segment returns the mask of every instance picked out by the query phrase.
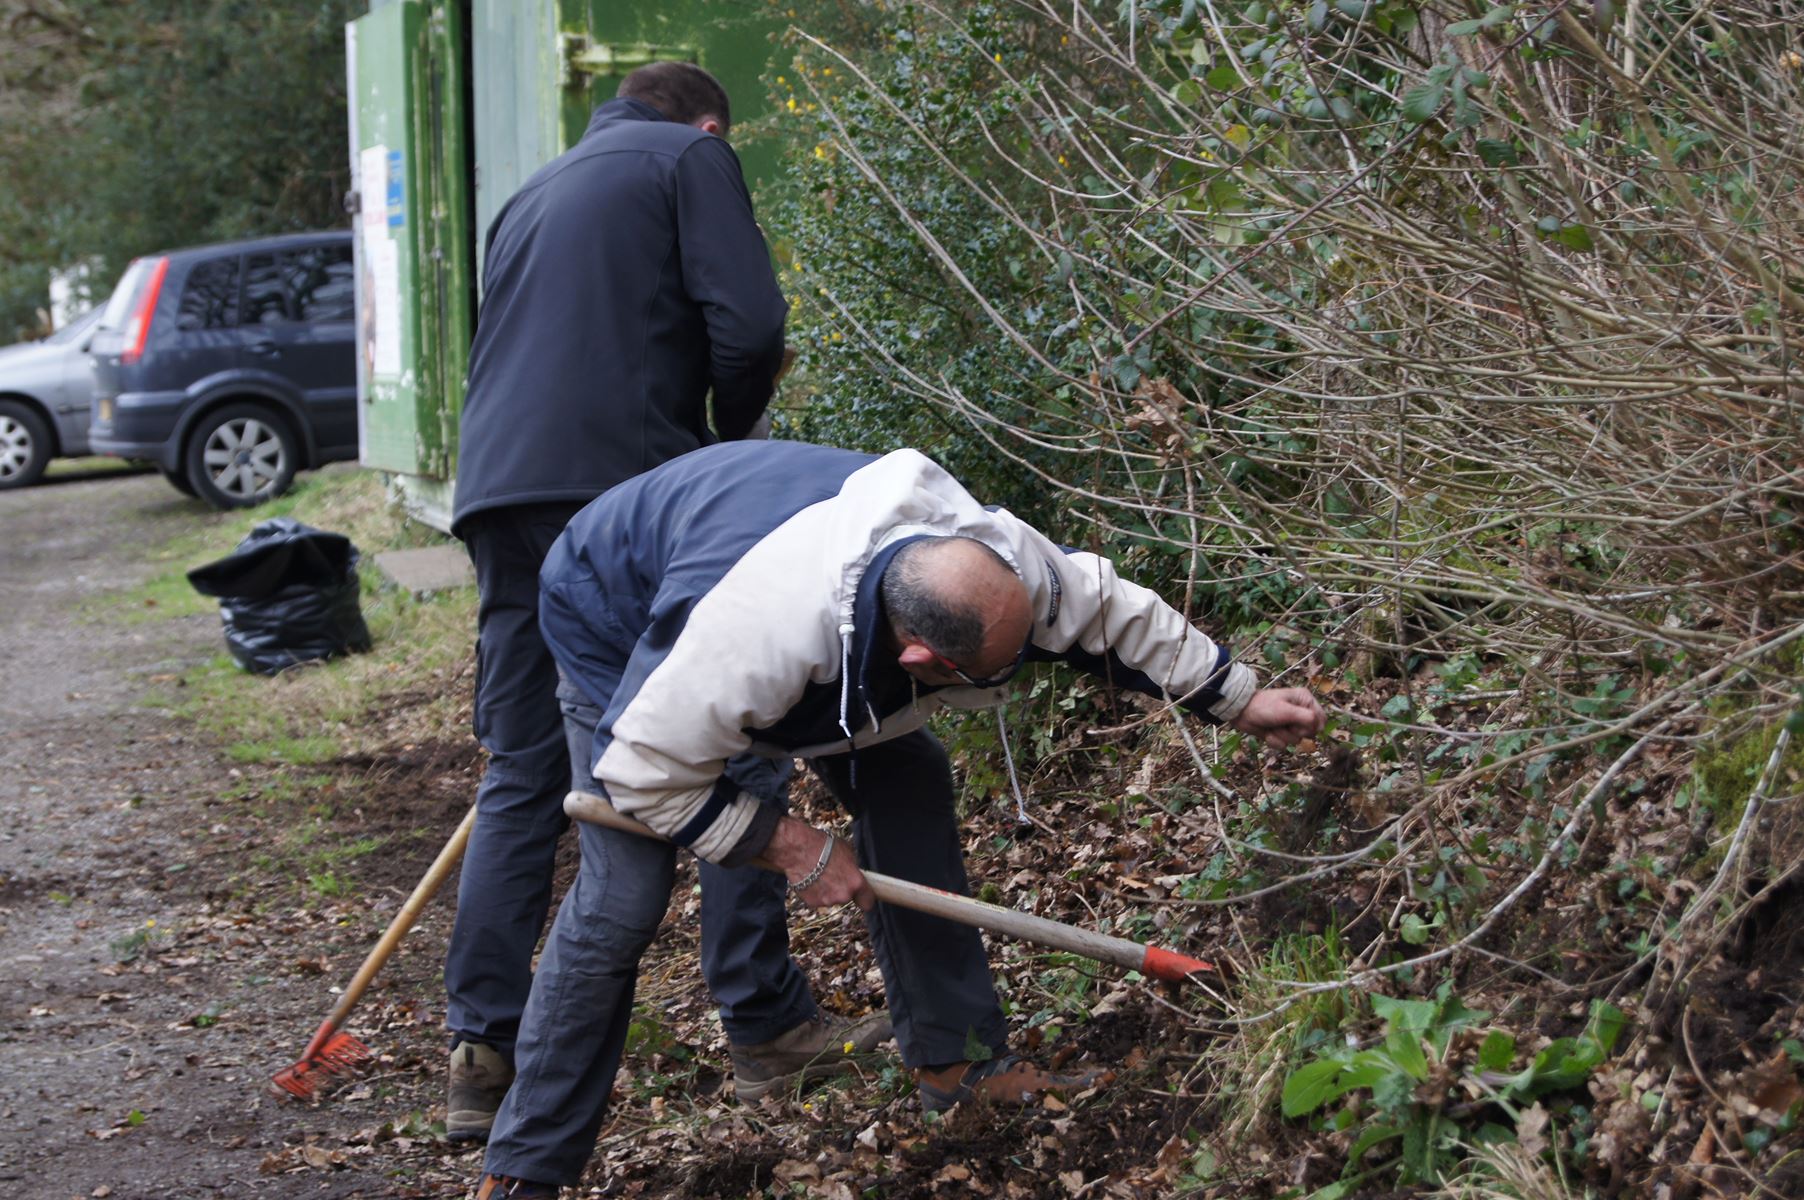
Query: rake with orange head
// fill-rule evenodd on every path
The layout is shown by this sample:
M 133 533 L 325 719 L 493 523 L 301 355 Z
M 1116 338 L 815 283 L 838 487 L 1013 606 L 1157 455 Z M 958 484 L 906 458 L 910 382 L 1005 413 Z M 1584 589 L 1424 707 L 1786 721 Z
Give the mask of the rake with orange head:
M 473 805 L 373 948 L 329 1014 L 316 1031 L 300 1059 L 271 1078 L 279 1093 L 305 1100 L 315 1098 L 331 1079 L 350 1072 L 371 1058 L 371 1050 L 340 1028 L 354 1006 L 462 856 L 477 813 Z

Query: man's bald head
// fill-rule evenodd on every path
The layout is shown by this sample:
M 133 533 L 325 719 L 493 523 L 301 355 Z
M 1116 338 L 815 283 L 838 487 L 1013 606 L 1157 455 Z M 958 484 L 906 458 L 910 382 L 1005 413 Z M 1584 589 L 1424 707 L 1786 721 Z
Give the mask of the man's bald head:
M 1003 557 L 978 540 L 966 537 L 932 537 L 912 542 L 897 552 L 886 569 L 880 586 L 884 607 L 902 664 L 923 680 L 935 683 L 958 682 L 938 660 L 948 660 L 969 675 L 980 679 L 1001 672 L 1015 662 L 1032 629 L 1031 609 L 1026 588 Z

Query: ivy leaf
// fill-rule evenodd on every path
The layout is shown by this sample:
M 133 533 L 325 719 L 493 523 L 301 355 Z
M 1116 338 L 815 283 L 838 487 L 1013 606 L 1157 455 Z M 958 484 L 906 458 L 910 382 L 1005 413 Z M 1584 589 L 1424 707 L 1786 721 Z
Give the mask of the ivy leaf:
M 1219 91 L 1232 91 L 1238 88 L 1241 82 L 1240 73 L 1232 64 L 1214 67 L 1205 74 L 1204 79 L 1208 86 Z

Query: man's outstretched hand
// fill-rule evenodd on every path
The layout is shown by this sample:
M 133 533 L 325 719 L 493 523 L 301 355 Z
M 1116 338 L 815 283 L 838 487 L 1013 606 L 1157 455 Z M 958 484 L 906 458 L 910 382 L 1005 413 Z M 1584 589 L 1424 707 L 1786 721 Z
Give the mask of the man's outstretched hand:
M 1267 746 L 1276 749 L 1295 745 L 1320 733 L 1325 723 L 1325 713 L 1311 692 L 1304 688 L 1258 689 L 1239 715 L 1228 723 L 1237 731 L 1261 738 Z
M 851 847 L 835 839 L 831 858 L 825 870 L 815 883 L 797 894 L 811 908 L 829 907 L 851 900 L 867 912 L 875 903 L 875 896 L 858 865 Z M 807 877 L 815 870 L 829 835 L 793 817 L 783 816 L 759 857 L 780 869 L 792 883 Z

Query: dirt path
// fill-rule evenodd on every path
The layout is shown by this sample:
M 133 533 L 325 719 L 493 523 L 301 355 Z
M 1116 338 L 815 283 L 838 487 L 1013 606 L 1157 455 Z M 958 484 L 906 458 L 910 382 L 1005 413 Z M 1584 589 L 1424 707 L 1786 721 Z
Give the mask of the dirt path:
M 386 866 L 393 878 L 344 907 L 296 905 L 291 892 L 246 884 L 244 872 L 270 837 L 270 815 L 245 802 L 244 774 L 144 697 L 221 648 L 216 617 L 156 618 L 128 625 L 93 612 L 92 599 L 139 582 L 149 572 L 142 550 L 212 517 L 154 475 L 89 479 L 0 494 L 0 811 L 0 1164 L 10 1194 L 63 1197 L 458 1195 L 469 1164 L 408 1136 L 434 1103 L 430 1011 L 443 910 L 435 911 L 366 1005 L 369 1022 L 400 1027 L 378 1045 L 386 1060 L 330 1106 L 310 1109 L 272 1100 L 263 1089 L 270 1074 L 292 1060 L 330 1004 L 329 984 L 346 978 L 432 848 L 409 845 Z

